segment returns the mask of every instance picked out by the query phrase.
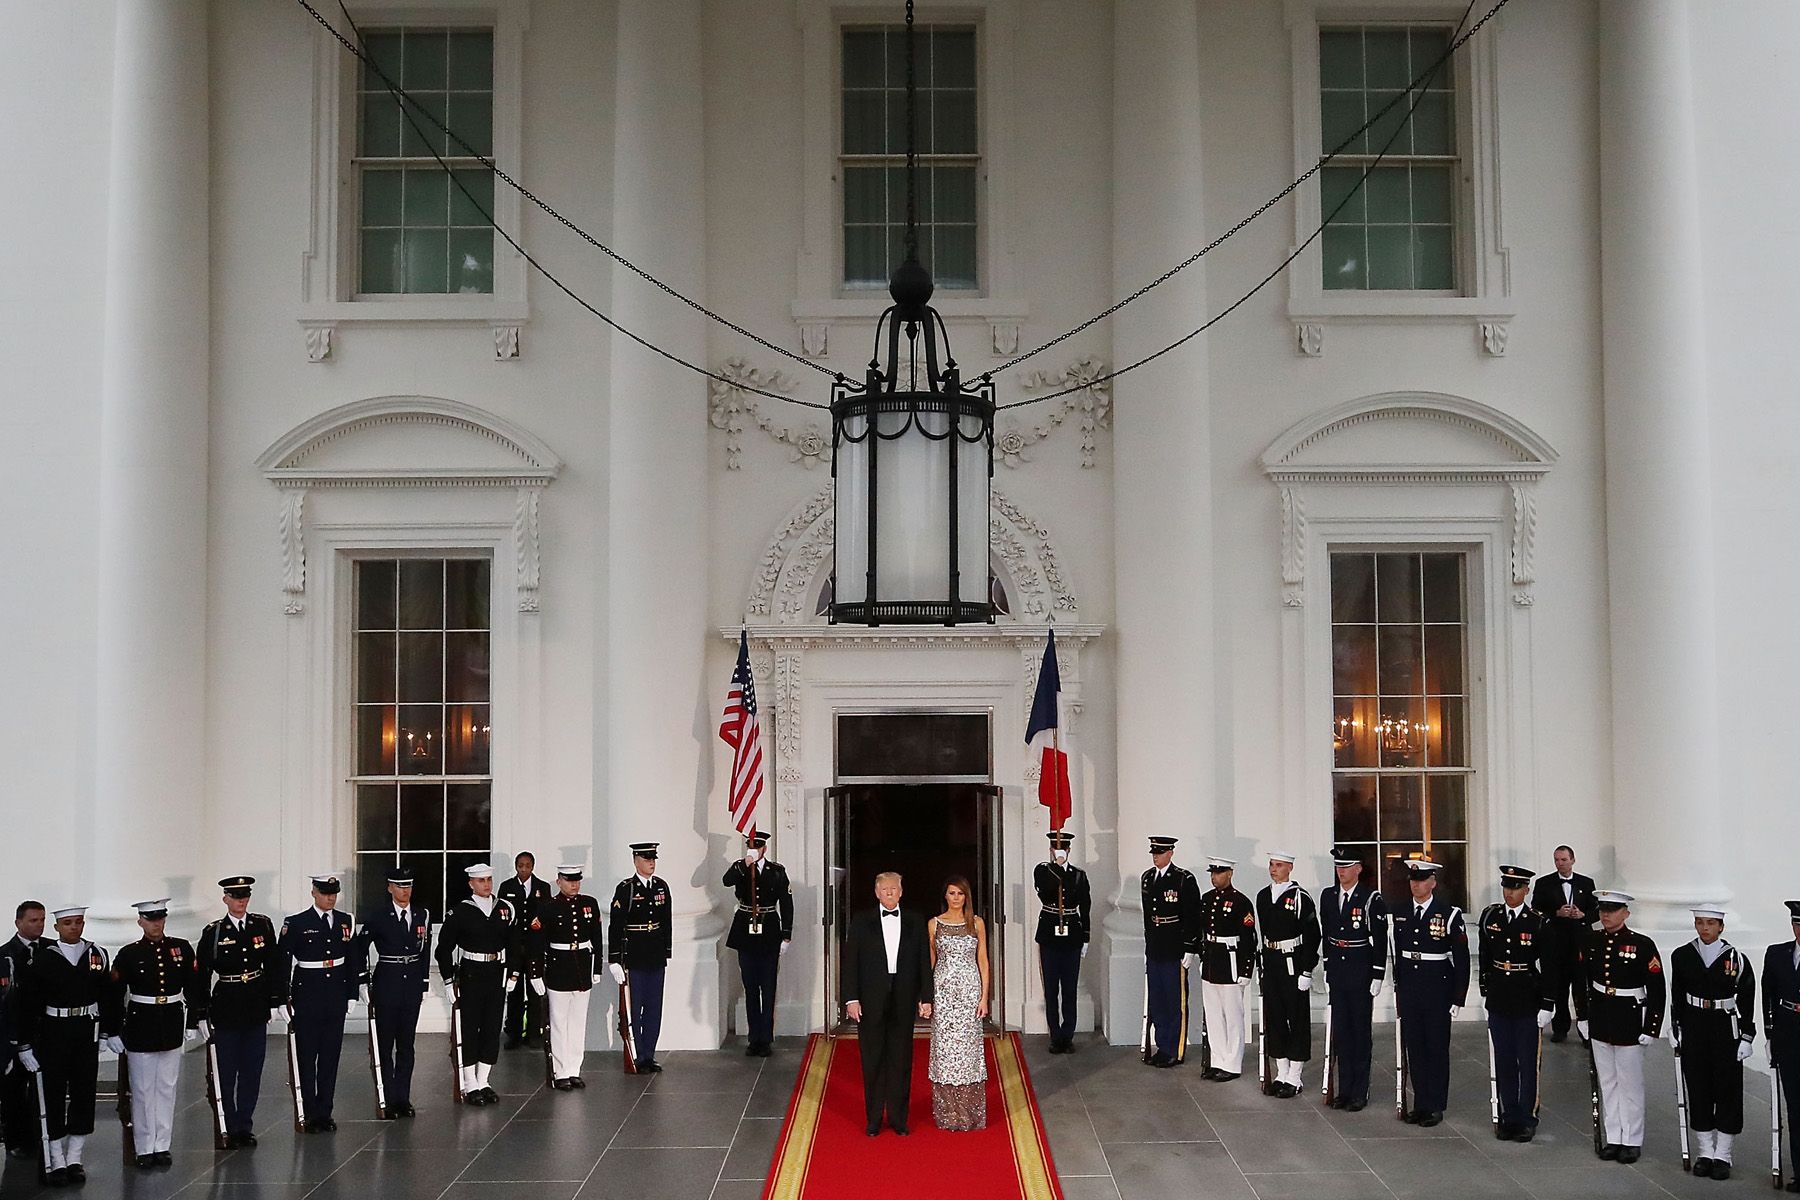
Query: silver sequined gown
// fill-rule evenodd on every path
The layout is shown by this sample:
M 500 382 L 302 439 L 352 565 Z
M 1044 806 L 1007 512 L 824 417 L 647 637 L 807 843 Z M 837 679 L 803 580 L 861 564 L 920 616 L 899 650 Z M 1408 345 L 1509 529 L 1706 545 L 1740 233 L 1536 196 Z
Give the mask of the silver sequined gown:
M 935 947 L 934 1001 L 928 1075 L 933 1085 L 933 1116 L 938 1128 L 950 1131 L 974 1131 L 986 1127 L 986 1069 L 982 1019 L 977 1014 L 981 993 L 981 978 L 977 957 L 978 941 L 971 924 L 949 925 L 940 921 L 936 926 Z

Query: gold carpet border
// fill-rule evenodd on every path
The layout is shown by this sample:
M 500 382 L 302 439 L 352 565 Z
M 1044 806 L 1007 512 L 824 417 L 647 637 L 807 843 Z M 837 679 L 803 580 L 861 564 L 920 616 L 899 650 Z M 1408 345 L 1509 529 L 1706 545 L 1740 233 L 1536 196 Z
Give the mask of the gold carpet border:
M 836 1039 L 823 1035 L 815 1035 L 789 1125 L 783 1135 L 769 1187 L 765 1194 L 766 1200 L 800 1200 L 804 1188 L 821 1115 L 827 1080 L 836 1045 Z
M 1048 1161 L 1033 1112 L 1016 1039 L 1010 1035 L 1002 1035 L 994 1041 L 995 1059 L 1022 1200 L 1061 1200 L 1061 1193 L 1051 1175 Z

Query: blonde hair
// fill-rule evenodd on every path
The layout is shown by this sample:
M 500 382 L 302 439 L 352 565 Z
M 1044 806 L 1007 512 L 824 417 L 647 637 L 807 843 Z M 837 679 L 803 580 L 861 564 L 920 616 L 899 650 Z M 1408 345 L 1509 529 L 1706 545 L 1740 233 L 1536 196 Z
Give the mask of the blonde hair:
M 899 884 L 902 880 L 902 876 L 899 872 L 891 871 L 885 871 L 877 874 L 874 880 L 875 887 L 881 887 L 888 881 L 892 881 Z

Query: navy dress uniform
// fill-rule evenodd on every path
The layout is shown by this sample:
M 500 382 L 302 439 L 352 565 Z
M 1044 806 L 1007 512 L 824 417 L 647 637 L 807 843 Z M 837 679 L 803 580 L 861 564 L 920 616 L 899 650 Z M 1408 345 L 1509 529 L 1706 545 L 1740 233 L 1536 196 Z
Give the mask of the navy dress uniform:
M 581 1071 L 586 1049 L 587 1014 L 594 981 L 603 970 L 603 917 L 598 899 L 579 891 L 585 870 L 577 863 L 557 867 L 558 894 L 538 903 L 529 924 L 532 950 L 529 966 L 532 988 L 545 993 L 549 1027 L 550 1069 L 554 1085 L 560 1090 L 584 1088 Z
M 522 975 L 508 986 L 504 1019 L 505 1047 L 511 1049 L 521 1046 L 528 1040 L 536 1040 L 542 1033 L 528 992 L 527 978 Z M 494 894 L 512 906 L 522 926 L 528 930 L 539 905 L 551 897 L 551 887 L 529 871 L 522 877 L 516 874 L 500 883 Z M 526 852 L 521 856 L 535 865 L 535 860 Z
M 416 1115 L 410 1096 L 415 1063 L 416 1032 L 422 1002 L 429 988 L 432 942 L 430 910 L 412 903 L 413 873 L 397 867 L 386 876 L 391 900 L 364 918 L 357 955 L 359 966 L 367 969 L 370 950 L 376 955 L 370 978 L 370 1007 L 377 1060 L 384 1084 L 385 1100 L 381 1113 L 386 1120 Z
M 1790 1107 L 1800 1094 L 1800 900 L 1784 901 L 1789 913 L 1794 939 L 1767 946 L 1763 963 L 1762 983 L 1764 1020 L 1768 1038 L 1768 1054 Z M 1787 1122 L 1790 1140 L 1790 1161 L 1800 1164 L 1800 1123 L 1790 1116 Z M 1788 1181 L 1787 1191 L 1800 1193 L 1800 1175 Z
M 290 976 L 281 981 L 289 997 L 290 1019 L 298 1060 L 300 1102 L 307 1132 L 329 1132 L 337 1129 L 333 1115 L 337 1077 L 347 1014 L 367 981 L 366 956 L 357 954 L 358 938 L 353 914 L 335 909 L 342 882 L 335 871 L 311 876 L 314 905 L 285 919 L 276 944 Z
M 1504 901 L 1487 906 L 1480 915 L 1476 980 L 1485 1002 L 1488 1034 L 1492 1045 L 1498 1106 L 1498 1137 L 1519 1142 L 1531 1142 L 1539 1120 L 1538 1071 L 1542 1032 L 1552 1022 L 1556 991 L 1556 960 L 1547 918 L 1525 902 L 1532 875 L 1527 868 L 1504 865 L 1499 870 Z
M 1603 930 L 1589 934 L 1578 955 L 1577 1015 L 1580 1034 L 1589 1039 L 1601 1095 L 1606 1139 L 1600 1157 L 1629 1164 L 1639 1159 L 1644 1133 L 1643 1048 L 1660 1036 L 1666 1001 L 1665 970 L 1654 941 L 1626 925 L 1631 895 L 1616 891 L 1596 892 Z
M 1086 872 L 1068 861 L 1073 835 L 1061 830 L 1048 833 L 1051 859 L 1034 867 L 1033 884 L 1040 906 L 1034 941 L 1039 950 L 1050 1050 L 1053 1054 L 1072 1052 L 1077 1016 L 1077 996 L 1080 966 L 1090 940 L 1091 886 Z
M 278 948 L 278 933 L 270 917 L 246 910 L 255 877 L 237 874 L 218 881 L 229 908 L 239 909 L 205 926 L 196 949 L 198 982 L 192 1001 L 193 1015 L 216 1054 L 216 1083 L 228 1138 L 231 1146 L 255 1146 L 254 1117 L 266 1055 L 267 1028 L 273 1010 L 287 1004 L 286 969 Z
M 0 990 L 0 1023 L 4 1023 L 5 1032 L 0 1041 L 0 1115 L 0 1141 L 4 1141 L 7 1157 L 20 1159 L 35 1158 L 39 1153 L 40 1134 L 29 1072 L 13 1067 L 17 1045 L 17 1019 L 12 1010 L 19 980 L 29 967 L 40 940 L 20 932 L 0 946 L 0 973 L 8 982 Z M 43 913 L 42 907 L 23 905 L 16 922 L 25 922 L 27 912 Z
M 748 1029 L 746 1055 L 766 1057 L 771 1055 L 780 958 L 791 945 L 795 904 L 786 867 L 766 859 L 767 833 L 753 832 L 746 837 L 746 856 L 731 863 L 721 881 L 736 894 L 736 907 L 726 944 L 738 954 L 740 973 L 745 991 Z
M 104 950 L 81 937 L 86 907 L 72 906 L 50 912 L 57 925 L 58 939 L 40 942 L 27 969 L 18 976 L 13 1008 L 20 1065 L 35 1073 L 44 1110 L 42 1136 L 49 1145 L 39 1169 L 53 1186 L 86 1180 L 82 1147 L 93 1130 L 101 1030 L 119 1027 L 118 996 L 111 984 L 109 955 Z M 117 1053 L 123 1045 L 112 1037 L 107 1047 Z
M 1448 1102 L 1451 1022 L 1455 1011 L 1465 1003 L 1471 973 L 1466 926 L 1460 908 L 1432 895 L 1441 865 L 1422 859 L 1405 861 L 1413 897 L 1393 914 L 1395 980 L 1397 1011 L 1402 1027 L 1402 1048 L 1413 1085 L 1413 1109 L 1404 1115 L 1408 1122 L 1430 1127 L 1440 1123 Z
M 499 1058 L 505 994 L 512 974 L 522 973 L 525 930 L 521 915 L 511 902 L 492 895 L 492 866 L 481 862 L 465 868 L 472 894 L 446 912 L 435 955 L 444 980 L 453 987 L 462 1035 L 457 1060 L 464 1103 L 479 1105 L 495 1104 L 498 1098 L 489 1084 L 490 1072 Z
M 173 1123 L 183 1044 L 199 1017 L 191 1015 L 187 1001 L 199 988 L 198 959 L 190 942 L 164 934 L 169 897 L 134 904 L 145 937 L 120 949 L 113 957 L 111 976 L 121 1026 L 105 1031 L 122 1037 L 129 1066 L 136 1165 L 143 1169 L 170 1164 Z
M 1671 1019 L 1679 1066 L 1686 1084 L 1688 1120 L 1697 1144 L 1691 1172 L 1698 1177 L 1729 1179 L 1733 1142 L 1743 1127 L 1743 1061 L 1751 1055 L 1756 1032 L 1755 975 L 1749 959 L 1722 937 L 1725 912 L 1721 907 L 1707 905 L 1691 908 L 1699 936 L 1673 950 L 1669 959 Z
M 1185 1061 L 1188 1032 L 1188 999 L 1185 974 L 1199 947 L 1200 895 L 1195 875 L 1171 861 L 1176 837 L 1149 837 L 1149 849 L 1154 865 L 1143 873 L 1141 881 L 1146 963 L 1146 1034 L 1143 1045 L 1150 1065 L 1171 1068 Z
M 1361 856 L 1341 846 L 1331 851 L 1339 885 L 1322 892 L 1319 901 L 1322 955 L 1327 983 L 1332 1045 L 1327 1070 L 1335 1072 L 1331 1103 L 1336 1108 L 1359 1111 L 1367 1105 L 1371 1071 L 1373 1002 L 1385 980 L 1388 939 L 1389 911 L 1385 895 L 1360 878 Z
M 616 982 L 629 985 L 630 1007 L 629 1017 L 639 1071 L 653 1073 L 661 1071 L 654 1054 L 659 1036 L 666 965 L 672 953 L 672 903 L 667 883 L 653 873 L 659 842 L 630 843 L 637 871 L 617 885 L 611 902 L 607 940 L 609 968 Z
M 1246 990 L 1254 972 L 1257 954 L 1257 936 L 1253 901 L 1232 885 L 1235 860 L 1214 856 L 1208 858 L 1210 888 L 1200 898 L 1199 958 L 1202 1000 L 1209 1059 L 1202 1077 L 1222 1082 L 1240 1077 L 1245 1039 Z
M 1273 851 L 1268 854 L 1272 883 L 1257 893 L 1256 916 L 1261 939 L 1260 966 L 1263 1021 L 1271 1070 L 1271 1094 L 1291 1099 L 1301 1092 L 1304 1064 L 1310 1060 L 1311 1037 L 1310 978 L 1318 963 L 1322 935 L 1313 898 L 1287 877 L 1295 861 L 1291 852 Z

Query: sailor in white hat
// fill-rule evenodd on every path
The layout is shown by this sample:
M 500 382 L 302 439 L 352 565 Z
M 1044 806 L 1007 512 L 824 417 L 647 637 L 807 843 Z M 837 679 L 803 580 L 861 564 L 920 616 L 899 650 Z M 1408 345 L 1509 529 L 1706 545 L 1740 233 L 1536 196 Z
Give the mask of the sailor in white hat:
M 530 921 L 532 954 L 528 970 L 531 989 L 547 998 L 551 1085 L 561 1091 L 586 1087 L 581 1071 L 586 1049 L 587 1013 L 595 979 L 604 974 L 604 914 L 596 898 L 582 891 L 583 864 L 567 863 L 556 867 L 556 894 L 536 905 Z
M 111 975 L 115 988 L 124 992 L 122 1026 L 110 1031 L 121 1035 L 129 1065 L 136 1167 L 143 1169 L 170 1165 L 173 1121 L 183 1042 L 196 1036 L 197 1015 L 190 1015 L 189 1001 L 200 988 L 195 951 L 187 941 L 165 935 L 169 897 L 134 903 L 143 938 L 120 949 L 114 957 Z
M 458 1091 L 464 1103 L 482 1105 L 497 1103 L 498 1097 L 489 1084 L 489 1075 L 500 1054 L 505 992 L 511 977 L 521 973 L 523 952 L 520 940 L 525 932 L 520 914 L 511 902 L 494 897 L 493 868 L 485 862 L 464 868 L 471 894 L 449 909 L 439 936 L 435 958 L 457 1004 L 461 1041 L 458 1051 Z
M 1632 895 L 1618 891 L 1596 892 L 1602 930 L 1590 934 L 1582 949 L 1577 996 L 1578 1032 L 1590 1041 L 1601 1094 L 1604 1128 L 1600 1158 L 1630 1164 L 1639 1159 L 1644 1136 L 1643 1048 L 1660 1036 L 1667 994 L 1663 962 L 1653 940 L 1627 926 Z
M 1295 858 L 1290 851 L 1272 850 L 1267 854 L 1270 884 L 1259 891 L 1256 900 L 1256 916 L 1261 938 L 1262 1011 L 1269 1077 L 1262 1082 L 1266 1093 L 1291 1099 L 1302 1092 L 1304 1064 L 1311 1059 L 1311 972 L 1317 967 L 1322 936 L 1314 899 L 1291 879 Z
M 93 1132 L 99 1048 L 103 1044 L 116 1054 L 123 1046 L 115 1036 L 101 1040 L 100 1030 L 118 1027 L 118 999 L 110 983 L 110 959 L 105 951 L 84 937 L 86 907 L 67 906 L 50 910 L 57 940 L 42 944 L 20 977 L 12 1015 L 17 1019 L 17 1060 L 26 1070 L 35 1073 L 44 1113 L 40 1130 L 44 1154 L 39 1173 L 52 1186 L 83 1182 L 87 1176 L 82 1162 L 85 1139 Z
M 1200 969 L 1202 1001 L 1207 1039 L 1207 1058 L 1201 1077 L 1218 1083 L 1233 1080 L 1241 1074 L 1245 1032 L 1246 995 L 1256 962 L 1256 930 L 1253 902 L 1233 885 L 1235 860 L 1212 854 L 1207 860 L 1210 888 L 1202 895 L 1200 905 Z
M 1734 1138 L 1743 1128 L 1743 1061 L 1751 1056 L 1756 1032 L 1756 981 L 1750 960 L 1722 937 L 1727 913 L 1722 906 L 1707 904 L 1690 908 L 1697 936 L 1670 953 L 1672 1032 L 1687 1093 L 1687 1118 L 1696 1143 L 1691 1172 L 1698 1178 L 1729 1179 Z

